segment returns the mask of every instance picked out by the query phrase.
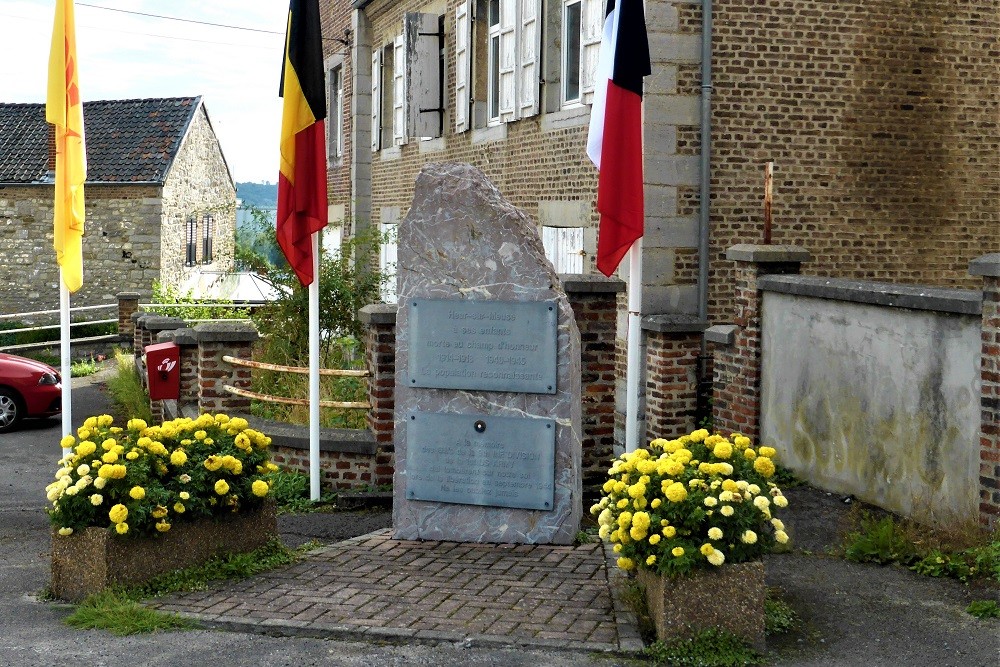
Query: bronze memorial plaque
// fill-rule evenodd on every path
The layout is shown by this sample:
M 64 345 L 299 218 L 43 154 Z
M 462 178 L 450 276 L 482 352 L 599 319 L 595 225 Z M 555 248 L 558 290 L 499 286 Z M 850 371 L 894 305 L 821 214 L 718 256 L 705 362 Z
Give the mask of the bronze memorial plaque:
M 414 299 L 409 302 L 409 385 L 415 387 L 552 394 L 556 393 L 558 312 L 555 301 L 518 302 L 429 299 Z
M 554 420 L 543 418 L 498 417 L 486 415 L 414 412 L 409 415 L 406 436 L 406 496 L 408 500 L 418 500 L 552 511 L 554 499 L 554 463 L 556 424 Z

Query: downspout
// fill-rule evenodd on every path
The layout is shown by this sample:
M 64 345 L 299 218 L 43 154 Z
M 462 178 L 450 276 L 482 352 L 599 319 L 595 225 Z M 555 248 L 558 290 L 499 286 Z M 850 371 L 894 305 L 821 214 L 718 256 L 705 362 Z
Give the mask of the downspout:
M 706 322 L 708 318 L 709 241 L 710 199 L 711 115 L 712 75 L 712 0 L 701 0 L 702 16 L 701 88 L 700 167 L 699 258 L 698 291 L 698 318 Z M 706 343 L 703 337 L 702 344 L 702 354 L 706 354 Z

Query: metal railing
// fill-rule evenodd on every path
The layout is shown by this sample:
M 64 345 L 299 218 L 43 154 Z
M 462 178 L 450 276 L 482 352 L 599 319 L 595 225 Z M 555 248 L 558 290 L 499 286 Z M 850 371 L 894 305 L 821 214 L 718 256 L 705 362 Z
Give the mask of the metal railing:
M 280 365 L 243 359 L 224 354 L 222 360 L 233 365 L 285 373 L 308 374 L 309 368 Z M 305 406 L 311 405 L 309 400 L 284 397 L 250 391 L 227 385 L 223 385 L 224 390 L 231 394 L 266 402 Z M 324 408 L 334 408 L 367 410 L 371 408 L 370 402 L 330 401 L 320 400 L 319 405 Z M 332 369 L 318 369 L 321 376 L 352 377 L 361 378 L 370 376 L 370 371 L 366 370 Z
M 118 317 L 110 319 L 89 320 L 70 322 L 71 336 L 70 345 L 118 341 L 120 337 L 118 333 L 76 338 L 72 338 L 72 328 L 93 325 L 118 324 Z M 0 351 L 8 352 L 21 351 L 43 348 L 59 345 L 58 337 L 52 340 L 6 345 L 0 345 Z M 61 314 L 59 308 L 50 310 L 30 311 L 18 313 L 0 314 L 0 322 L 7 320 L 22 320 Z M 13 334 L 60 329 L 62 325 L 55 323 L 8 329 L 0 329 L 0 336 L 7 334 Z M 118 309 L 118 303 L 87 306 L 70 307 L 70 315 L 86 311 Z

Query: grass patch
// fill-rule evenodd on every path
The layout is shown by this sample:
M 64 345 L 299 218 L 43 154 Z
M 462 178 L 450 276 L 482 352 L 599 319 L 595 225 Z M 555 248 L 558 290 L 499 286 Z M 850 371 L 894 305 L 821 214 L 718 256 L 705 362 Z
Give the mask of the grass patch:
M 134 357 L 130 352 L 118 349 L 114 353 L 116 372 L 111 375 L 107 382 L 108 391 L 113 401 L 122 414 L 132 418 L 144 419 L 147 423 L 152 423 L 152 417 L 149 401 L 148 394 L 142 385 L 135 364 Z
M 1000 618 L 1000 606 L 995 600 L 979 600 L 971 602 L 966 610 L 969 614 L 981 619 L 996 618 Z
M 929 527 L 910 520 L 900 519 L 890 515 L 878 517 L 866 512 L 860 516 L 858 529 L 847 534 L 844 544 L 844 556 L 851 561 L 883 564 L 898 563 L 920 574 L 936 577 L 949 577 L 965 582 L 975 579 L 990 579 L 1000 583 L 1000 533 L 987 534 L 975 525 L 959 526 L 947 530 Z
M 319 500 L 315 503 L 310 498 L 310 488 L 309 477 L 302 473 L 280 469 L 266 475 L 264 479 L 272 483 L 271 492 L 277 505 L 276 510 L 278 514 L 295 513 L 307 513 L 333 508 L 337 493 L 331 492 L 321 493 Z
M 668 665 L 672 667 L 746 667 L 761 664 L 762 656 L 736 636 L 730 633 L 716 629 L 709 629 L 687 638 L 655 642 L 644 650 L 644 654 L 656 664 Z
M 175 614 L 170 614 L 143 607 L 126 591 L 119 589 L 108 589 L 87 597 L 65 621 L 69 626 L 80 629 L 99 629 L 106 630 L 116 635 L 125 635 L 194 628 L 194 623 Z
M 71 377 L 84 377 L 96 374 L 100 369 L 98 363 L 92 358 L 88 360 L 79 360 L 71 364 Z
M 791 606 L 779 598 L 776 591 L 769 589 L 765 601 L 765 632 L 767 636 L 772 636 L 787 633 L 796 628 L 800 622 L 798 616 Z

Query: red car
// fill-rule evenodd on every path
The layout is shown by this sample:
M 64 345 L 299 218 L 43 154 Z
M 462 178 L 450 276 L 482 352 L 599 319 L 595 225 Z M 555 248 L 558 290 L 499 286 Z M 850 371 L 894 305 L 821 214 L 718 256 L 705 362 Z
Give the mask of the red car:
M 8 431 L 24 417 L 50 417 L 61 414 L 61 379 L 58 371 L 46 364 L 30 359 L 0 352 L 0 432 Z

